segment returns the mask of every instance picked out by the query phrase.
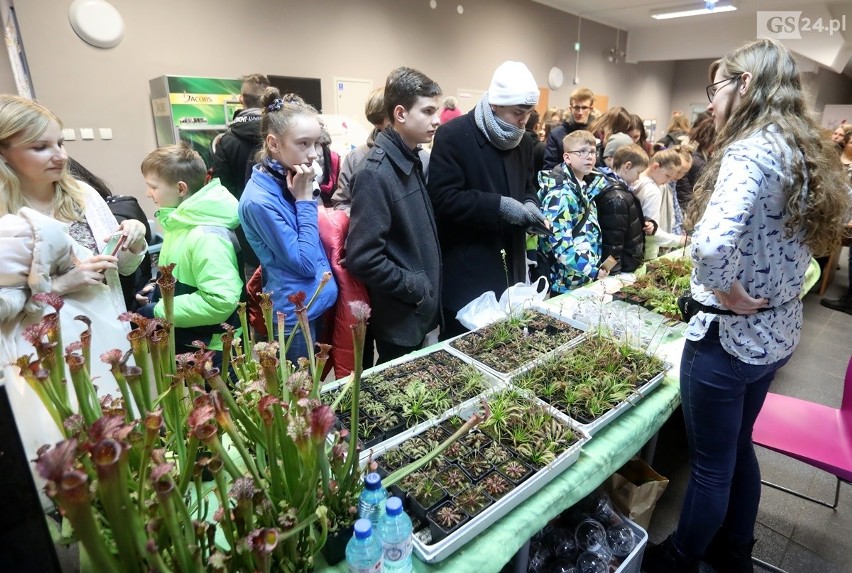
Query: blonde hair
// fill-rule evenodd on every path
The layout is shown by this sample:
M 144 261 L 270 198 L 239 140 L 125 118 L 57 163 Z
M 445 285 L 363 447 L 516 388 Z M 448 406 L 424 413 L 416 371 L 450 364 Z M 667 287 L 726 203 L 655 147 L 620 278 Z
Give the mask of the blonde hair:
M 674 146 L 674 147 L 661 150 L 656 153 L 651 157 L 650 162 L 659 164 L 659 167 L 663 169 L 670 168 L 680 169 L 683 162 L 680 151 L 680 146 Z
M 583 130 L 577 130 L 566 135 L 563 139 L 563 149 L 567 149 L 570 144 L 580 143 L 595 146 L 596 140 L 594 136 L 591 132 Z
M 713 154 L 696 184 L 693 199 L 690 203 L 686 223 L 692 226 L 700 219 L 713 193 L 725 152 L 733 143 L 774 125 L 778 130 L 772 133 L 772 145 L 782 162 L 781 171 L 787 175 L 784 179 L 786 211 L 785 231 L 789 237 L 798 232 L 803 232 L 803 241 L 816 257 L 826 253 L 840 241 L 849 206 L 847 183 L 835 145 L 823 136 L 805 99 L 797 66 L 789 50 L 774 40 L 765 39 L 750 42 L 714 62 L 710 68 L 710 82 L 714 80 L 716 72 L 721 70 L 725 78 L 733 78 L 739 87 L 743 73 L 751 74 L 751 83 L 735 107 L 732 98 L 723 114 L 728 119 L 718 133 Z M 780 150 L 782 142 L 794 152 L 789 160 Z
M 576 102 L 589 100 L 591 102 L 590 104 L 593 108 L 595 99 L 594 94 L 591 89 L 587 88 L 578 88 L 571 92 L 569 99 L 569 105 L 573 105 L 575 101 Z
M 53 120 L 62 128 L 62 121 L 47 108 L 37 102 L 13 95 L 0 95 L 0 148 L 6 149 L 12 145 L 13 140 L 15 145 L 27 144 L 39 139 Z M 55 187 L 53 210 L 55 219 L 67 222 L 80 221 L 84 220 L 85 202 L 85 195 L 79 184 L 70 174 L 67 161 L 60 178 Z M 26 205 L 19 177 L 7 162 L 0 163 L 0 215 L 15 214 Z
M 182 180 L 187 186 L 189 195 L 203 188 L 207 173 L 207 169 L 203 159 L 199 153 L 194 150 L 185 142 L 164 146 L 153 151 L 146 156 L 141 165 L 141 171 L 144 176 L 152 173 L 171 185 L 175 185 Z

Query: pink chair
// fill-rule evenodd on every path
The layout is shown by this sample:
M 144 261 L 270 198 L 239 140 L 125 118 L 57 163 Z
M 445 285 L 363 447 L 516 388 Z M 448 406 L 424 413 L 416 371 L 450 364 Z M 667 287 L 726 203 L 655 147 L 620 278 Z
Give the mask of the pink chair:
M 768 394 L 754 427 L 753 438 L 754 443 L 801 461 L 834 475 L 837 480 L 833 505 L 767 481 L 761 481 L 766 485 L 836 510 L 839 497 L 840 482 L 852 483 L 852 358 L 846 371 L 841 408 L 837 409 L 808 401 L 772 393 Z

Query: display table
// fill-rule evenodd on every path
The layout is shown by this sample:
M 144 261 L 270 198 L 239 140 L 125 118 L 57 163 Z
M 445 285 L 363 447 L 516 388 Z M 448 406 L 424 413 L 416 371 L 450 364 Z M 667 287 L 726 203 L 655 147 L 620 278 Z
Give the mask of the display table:
M 414 571 L 467 572 L 499 572 L 532 535 L 539 531 L 549 521 L 590 493 L 631 458 L 654 436 L 680 403 L 677 371 L 684 339 L 677 337 L 660 346 L 657 353 L 674 365 L 660 386 L 595 435 L 587 444 L 577 462 L 463 547 L 439 563 L 427 564 L 414 557 Z M 331 568 L 319 556 L 316 571 L 348 571 L 345 561 Z M 549 301 L 558 306 L 562 297 Z

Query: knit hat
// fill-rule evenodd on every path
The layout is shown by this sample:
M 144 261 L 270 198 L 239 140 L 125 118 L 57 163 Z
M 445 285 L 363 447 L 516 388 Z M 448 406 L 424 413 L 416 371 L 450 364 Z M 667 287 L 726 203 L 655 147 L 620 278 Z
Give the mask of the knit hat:
M 614 133 L 607 140 L 603 155 L 604 158 L 610 157 L 614 156 L 617 150 L 621 147 L 632 144 L 633 142 L 632 138 L 628 135 L 624 133 Z
M 488 91 L 488 103 L 495 105 L 507 106 L 516 105 L 534 105 L 538 103 L 539 97 L 539 89 L 531 72 L 522 62 L 506 61 L 497 68 L 493 75 Z

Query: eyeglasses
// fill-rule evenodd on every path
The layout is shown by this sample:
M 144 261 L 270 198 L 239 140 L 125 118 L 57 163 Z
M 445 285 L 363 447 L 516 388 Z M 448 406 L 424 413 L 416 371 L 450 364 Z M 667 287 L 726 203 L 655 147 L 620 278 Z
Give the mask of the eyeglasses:
M 581 112 L 590 110 L 592 108 L 589 106 L 572 106 L 571 109 L 576 112 Z
M 595 149 L 584 148 L 579 150 L 567 150 L 566 153 L 570 153 L 575 154 L 582 158 L 589 157 L 597 153 Z
M 742 74 L 739 74 L 728 78 L 725 78 L 706 87 L 706 93 L 709 101 L 712 102 L 713 98 L 718 91 L 720 89 L 732 81 L 736 80 L 738 81 Z

